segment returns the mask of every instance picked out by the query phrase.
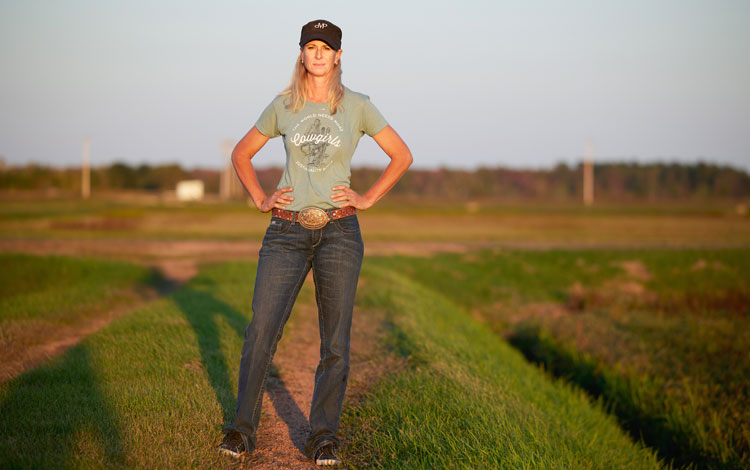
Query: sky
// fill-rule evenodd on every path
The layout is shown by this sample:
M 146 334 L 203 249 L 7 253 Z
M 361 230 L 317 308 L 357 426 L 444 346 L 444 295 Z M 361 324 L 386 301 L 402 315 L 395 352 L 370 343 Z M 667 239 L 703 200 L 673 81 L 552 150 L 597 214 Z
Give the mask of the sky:
M 92 165 L 177 163 L 187 168 L 225 166 L 226 151 L 251 128 L 266 105 L 287 85 L 298 54 L 300 27 L 310 20 L 324 18 L 343 28 L 342 65 L 344 85 L 368 96 L 412 150 L 417 168 L 476 168 L 480 167 L 547 168 L 559 163 L 578 164 L 589 144 L 595 161 L 712 163 L 750 170 L 750 3 L 746 0 L 658 0 L 376 1 L 278 2 L 166 0 L 0 0 L 0 157 L 8 164 L 80 165 L 84 139 L 90 137 Z M 356 166 L 384 166 L 389 159 L 370 138 L 363 138 L 352 162 Z M 257 166 L 283 166 L 284 154 L 280 139 L 272 139 L 253 160 Z

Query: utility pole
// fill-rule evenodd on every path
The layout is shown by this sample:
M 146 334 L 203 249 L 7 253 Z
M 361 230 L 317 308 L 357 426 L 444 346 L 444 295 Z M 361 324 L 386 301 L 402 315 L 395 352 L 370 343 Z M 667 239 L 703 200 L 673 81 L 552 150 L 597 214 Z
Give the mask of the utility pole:
M 594 145 L 592 141 L 588 140 L 585 145 L 585 149 L 583 167 L 583 201 L 585 206 L 591 206 L 594 202 L 594 174 L 593 161 Z
M 222 169 L 220 175 L 220 188 L 219 195 L 222 200 L 230 200 L 232 193 L 232 187 L 233 167 L 231 163 L 231 155 L 234 145 L 233 141 L 229 139 L 225 139 L 221 145 L 221 153 L 223 161 Z
M 81 190 L 82 199 L 89 199 L 90 195 L 90 161 L 91 137 L 85 137 L 83 141 L 82 160 Z

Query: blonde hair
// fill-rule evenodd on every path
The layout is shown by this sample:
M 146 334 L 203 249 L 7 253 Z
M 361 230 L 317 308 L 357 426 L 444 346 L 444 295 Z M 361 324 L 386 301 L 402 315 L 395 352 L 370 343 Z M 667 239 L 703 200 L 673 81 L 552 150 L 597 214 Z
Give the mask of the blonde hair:
M 307 70 L 302 62 L 302 55 L 301 52 L 297 59 L 290 83 L 286 89 L 280 94 L 290 96 L 286 103 L 286 108 L 295 113 L 299 111 L 305 106 L 307 99 Z M 344 87 L 341 81 L 342 72 L 340 58 L 337 64 L 334 64 L 334 69 L 329 84 L 327 103 L 331 114 L 335 114 L 339 106 L 344 94 Z

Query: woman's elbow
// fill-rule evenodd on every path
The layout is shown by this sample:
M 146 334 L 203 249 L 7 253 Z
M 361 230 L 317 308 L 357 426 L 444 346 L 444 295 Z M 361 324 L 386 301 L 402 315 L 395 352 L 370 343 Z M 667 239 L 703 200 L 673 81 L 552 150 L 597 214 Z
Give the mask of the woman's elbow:
M 407 169 L 412 165 L 413 161 L 413 157 L 410 151 L 410 150 L 407 149 L 403 154 L 399 160 L 404 169 Z
M 234 167 L 236 167 L 249 160 L 248 159 L 241 150 L 239 145 L 232 150 L 231 156 L 231 161 Z

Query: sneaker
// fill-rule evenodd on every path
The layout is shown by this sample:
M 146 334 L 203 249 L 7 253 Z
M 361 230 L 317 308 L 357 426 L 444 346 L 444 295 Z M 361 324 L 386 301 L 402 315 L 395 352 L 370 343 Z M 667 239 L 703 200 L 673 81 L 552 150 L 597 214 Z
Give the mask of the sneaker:
M 315 454 L 315 464 L 319 466 L 333 466 L 338 465 L 341 463 L 337 455 L 337 450 L 334 444 L 330 443 L 321 447 Z
M 235 431 L 230 431 L 226 433 L 223 441 L 218 448 L 219 452 L 238 459 L 249 454 L 248 450 L 249 446 L 247 437 L 242 433 Z

